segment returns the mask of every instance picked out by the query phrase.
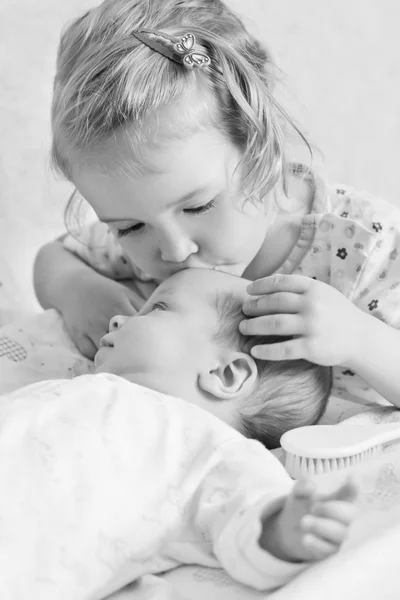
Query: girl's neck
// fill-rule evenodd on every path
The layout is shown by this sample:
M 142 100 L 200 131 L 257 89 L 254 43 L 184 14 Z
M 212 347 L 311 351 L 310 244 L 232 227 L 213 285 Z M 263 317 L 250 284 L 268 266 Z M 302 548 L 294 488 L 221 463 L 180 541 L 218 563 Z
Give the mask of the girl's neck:
M 247 279 L 253 280 L 268 276 L 278 270 L 288 257 L 297 243 L 300 236 L 303 217 L 310 211 L 312 202 L 312 190 L 306 181 L 290 175 L 288 183 L 289 191 L 289 198 L 285 197 L 279 184 L 272 192 L 269 201 L 275 202 L 276 206 L 281 207 L 272 226 L 268 230 L 262 246 L 256 257 L 247 268 L 243 275 Z

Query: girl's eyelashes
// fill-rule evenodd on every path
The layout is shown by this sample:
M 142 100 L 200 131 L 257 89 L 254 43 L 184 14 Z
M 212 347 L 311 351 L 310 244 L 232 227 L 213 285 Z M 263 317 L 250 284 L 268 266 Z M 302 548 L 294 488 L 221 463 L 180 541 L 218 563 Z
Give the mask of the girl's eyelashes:
M 187 214 L 196 215 L 204 214 L 211 210 L 216 204 L 216 199 L 212 199 L 211 201 L 204 205 L 197 207 L 184 209 L 183 212 Z M 137 234 L 141 233 L 145 227 L 145 223 L 138 223 L 124 229 L 117 229 L 117 233 L 118 239 L 128 235 L 132 233 Z
M 125 229 L 117 229 L 117 234 L 118 238 L 121 238 L 130 234 L 131 233 L 137 233 L 135 234 L 141 233 L 144 227 L 144 223 L 137 223 Z
M 184 210 L 185 213 L 197 215 L 199 214 L 203 214 L 207 212 L 213 208 L 216 204 L 216 200 L 212 199 L 211 201 L 204 205 L 198 207 L 185 209 Z

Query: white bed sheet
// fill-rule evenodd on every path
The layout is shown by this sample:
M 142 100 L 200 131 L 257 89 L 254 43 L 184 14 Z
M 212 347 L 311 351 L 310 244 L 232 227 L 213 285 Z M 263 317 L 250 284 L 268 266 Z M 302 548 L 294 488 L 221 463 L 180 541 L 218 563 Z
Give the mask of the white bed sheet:
M 163 575 L 150 575 L 112 596 L 112 600 L 220 600 L 248 600 L 267 597 L 271 600 L 334 600 L 395 600 L 400 597 L 400 579 L 396 572 L 400 543 L 400 444 L 391 446 L 378 458 L 353 469 L 361 485 L 360 509 L 361 514 L 341 552 L 333 558 L 313 566 L 284 588 L 269 595 L 253 591 L 234 582 L 222 570 L 187 565 Z M 74 377 L 92 371 L 92 363 L 81 356 L 67 334 L 61 318 L 55 310 L 49 310 L 38 315 L 15 321 L 0 329 L 0 393 L 4 393 L 25 385 L 45 379 Z M 364 406 L 357 403 L 333 398 L 324 419 L 325 424 L 351 418 L 351 422 L 375 422 L 399 420 L 400 412 L 392 408 Z M 333 482 L 338 474 L 318 476 Z

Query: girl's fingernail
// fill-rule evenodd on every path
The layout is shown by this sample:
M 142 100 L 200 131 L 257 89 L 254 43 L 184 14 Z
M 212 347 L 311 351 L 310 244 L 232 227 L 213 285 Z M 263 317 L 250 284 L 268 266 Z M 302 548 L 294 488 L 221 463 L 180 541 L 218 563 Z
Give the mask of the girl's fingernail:
M 244 320 L 239 323 L 239 330 L 241 333 L 245 333 L 246 332 L 247 322 L 249 321 Z

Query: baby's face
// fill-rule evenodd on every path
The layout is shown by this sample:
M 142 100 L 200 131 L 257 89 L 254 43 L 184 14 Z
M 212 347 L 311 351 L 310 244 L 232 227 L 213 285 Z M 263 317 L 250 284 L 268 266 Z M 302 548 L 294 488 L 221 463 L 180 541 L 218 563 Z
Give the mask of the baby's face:
M 214 338 L 218 325 L 218 316 L 216 306 L 217 293 L 237 294 L 239 302 L 243 300 L 247 283 L 246 280 L 206 269 L 189 269 L 178 273 L 160 285 L 138 314 L 133 317 L 118 317 L 115 321 L 118 327 L 110 327 L 110 333 L 102 338 L 101 346 L 95 358 L 96 372 L 108 372 L 125 377 L 135 382 L 171 395 L 190 398 L 197 387 L 197 381 L 200 371 L 215 369 L 220 348 Z
M 76 172 L 73 177 L 76 187 L 92 206 L 101 221 L 106 222 L 134 263 L 142 270 L 158 280 L 164 280 L 180 270 L 191 268 L 216 268 L 225 272 L 240 276 L 258 253 L 266 236 L 267 220 L 262 203 L 246 202 L 241 189 L 240 173 L 236 169 L 241 157 L 239 150 L 214 129 L 204 129 L 160 143 L 151 140 L 141 147 L 141 156 L 145 157 L 146 169 L 142 173 L 132 170 L 135 163 L 129 131 L 122 131 L 116 134 L 115 141 L 96 154 L 95 159 Z M 181 113 L 198 101 L 195 94 L 193 98 L 186 98 L 170 109 L 169 120 L 179 123 Z

